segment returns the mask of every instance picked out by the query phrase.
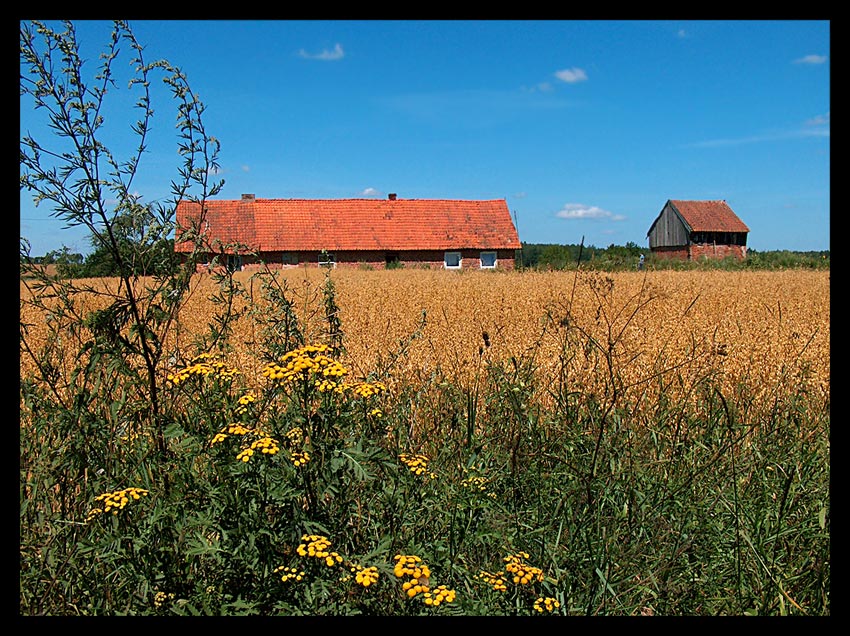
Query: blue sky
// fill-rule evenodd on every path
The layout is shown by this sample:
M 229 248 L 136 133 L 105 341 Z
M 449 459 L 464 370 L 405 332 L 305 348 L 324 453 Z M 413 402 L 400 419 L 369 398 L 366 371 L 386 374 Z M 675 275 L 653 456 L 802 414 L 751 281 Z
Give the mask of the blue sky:
M 748 247 L 758 250 L 824 250 L 830 247 L 830 22 L 826 20 L 576 20 L 389 21 L 275 20 L 142 20 L 129 22 L 149 61 L 163 57 L 182 69 L 207 109 L 203 117 L 208 131 L 221 141 L 219 177 L 226 182 L 218 198 L 237 199 L 245 192 L 261 198 L 386 198 L 506 199 L 523 242 L 610 246 L 633 242 L 646 248 L 648 229 L 668 199 L 724 199 L 750 228 Z M 135 186 L 145 201 L 166 200 L 177 165 L 174 106 L 163 88 L 154 120 L 155 132 Z M 90 250 L 85 230 L 63 229 L 45 204 L 35 208 L 27 191 L 21 191 L 21 235 L 30 241 L 35 256 L 65 245 L 84 254 Z M 91 77 L 112 27 L 109 21 L 75 22 Z M 138 115 L 116 107 L 105 112 L 115 134 L 112 148 L 130 148 L 129 125 Z M 48 139 L 43 115 L 21 98 L 21 133 Z M 110 97 L 127 102 L 126 81 Z

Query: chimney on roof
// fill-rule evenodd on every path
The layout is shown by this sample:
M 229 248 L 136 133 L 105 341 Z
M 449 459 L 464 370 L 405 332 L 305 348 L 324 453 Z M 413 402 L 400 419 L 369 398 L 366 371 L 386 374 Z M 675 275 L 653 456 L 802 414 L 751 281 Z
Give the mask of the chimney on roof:
M 242 194 L 242 197 L 241 197 L 243 201 L 251 201 L 255 200 L 255 194 Z
M 393 201 L 397 199 L 397 194 L 395 193 L 389 193 L 388 198 L 389 200 Z

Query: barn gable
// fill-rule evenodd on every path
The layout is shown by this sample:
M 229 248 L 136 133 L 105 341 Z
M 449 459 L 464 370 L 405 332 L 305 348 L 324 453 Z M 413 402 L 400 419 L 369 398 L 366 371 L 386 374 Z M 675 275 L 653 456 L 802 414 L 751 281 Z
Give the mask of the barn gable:
M 203 216 L 198 203 L 180 202 L 177 208 L 177 223 L 180 230 L 198 226 L 213 248 L 232 253 L 233 249 L 225 246 L 238 243 L 257 251 L 263 262 L 285 265 L 318 263 L 387 265 L 392 262 L 435 265 L 457 268 L 475 266 L 474 260 L 482 267 L 513 267 L 514 252 L 522 246 L 504 200 L 445 200 L 399 199 L 393 194 L 387 199 L 348 199 L 326 200 L 288 199 L 258 199 L 251 195 L 244 195 L 240 201 L 206 201 Z M 182 240 L 179 230 L 174 251 L 184 255 L 192 251 L 192 243 Z
M 746 257 L 746 243 L 749 229 L 733 211 L 724 200 L 668 200 L 648 231 L 649 245 L 652 252 L 658 256 L 694 260 L 700 258 Z

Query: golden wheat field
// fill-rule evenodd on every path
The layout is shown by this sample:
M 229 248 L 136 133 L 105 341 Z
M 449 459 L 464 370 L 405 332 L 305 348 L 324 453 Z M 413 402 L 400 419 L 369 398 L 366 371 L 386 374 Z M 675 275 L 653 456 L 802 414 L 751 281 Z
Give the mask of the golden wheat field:
M 326 329 L 322 290 L 328 274 L 335 291 L 345 350 L 341 360 L 354 376 L 365 376 L 374 370 L 386 370 L 386 383 L 424 382 L 439 377 L 465 385 L 488 363 L 501 362 L 509 370 L 515 360 L 533 368 L 540 381 L 542 402 L 556 388 L 604 392 L 616 388 L 638 400 L 641 394 L 667 390 L 687 394 L 701 380 L 711 376 L 728 393 L 747 385 L 750 401 L 769 403 L 778 391 L 802 389 L 828 402 L 830 386 L 830 272 L 809 271 L 745 272 L 654 271 L 609 273 L 593 272 L 453 272 L 421 270 L 342 270 L 295 269 L 279 272 L 310 342 L 321 342 Z M 199 352 L 189 351 L 192 335 L 205 327 L 218 307 L 208 300 L 215 288 L 209 275 L 198 275 L 170 345 L 184 353 L 186 360 Z M 256 356 L 261 335 L 259 317 L 246 313 L 236 322 L 229 363 L 259 382 L 264 361 Z M 235 276 L 247 293 L 234 307 L 264 306 L 260 281 L 242 271 Z M 45 322 L 24 302 L 29 292 L 22 281 L 21 322 L 30 324 L 28 337 L 37 340 Z M 116 289 L 117 281 L 88 281 Z M 26 355 L 21 357 L 22 375 L 27 365 Z M 261 315 L 270 315 L 274 308 L 265 308 Z M 390 365 L 394 353 L 404 352 Z

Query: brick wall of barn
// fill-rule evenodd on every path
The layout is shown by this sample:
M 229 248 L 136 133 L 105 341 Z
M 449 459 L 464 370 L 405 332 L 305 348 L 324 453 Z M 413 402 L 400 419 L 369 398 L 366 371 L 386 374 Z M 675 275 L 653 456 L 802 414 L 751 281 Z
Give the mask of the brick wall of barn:
M 704 258 L 711 259 L 722 259 L 728 257 L 734 257 L 743 261 L 746 257 L 746 246 L 735 245 L 715 244 L 693 244 L 689 246 L 691 260 L 699 260 Z
M 747 246 L 717 244 L 692 244 L 687 246 L 663 247 L 657 247 L 652 249 L 652 254 L 658 258 L 663 259 L 698 260 L 705 258 L 712 259 L 722 259 L 728 257 L 734 257 L 744 261 L 746 257 Z

